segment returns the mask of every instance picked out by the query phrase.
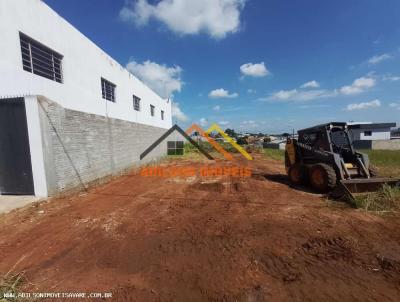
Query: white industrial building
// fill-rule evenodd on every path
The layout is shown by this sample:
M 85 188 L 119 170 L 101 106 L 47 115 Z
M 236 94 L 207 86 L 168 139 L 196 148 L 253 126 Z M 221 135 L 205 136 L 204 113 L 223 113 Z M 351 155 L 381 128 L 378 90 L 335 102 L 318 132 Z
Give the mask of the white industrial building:
M 386 140 L 391 140 L 391 128 L 396 127 L 396 123 L 372 123 L 368 122 L 360 123 L 355 123 L 353 122 L 348 124 L 352 134 L 353 141 L 363 141 Z
M 358 149 L 376 149 L 382 148 L 386 149 L 397 148 L 397 146 L 391 146 L 394 144 L 390 142 L 391 138 L 391 128 L 396 127 L 396 123 L 385 123 L 357 122 L 348 123 L 350 132 L 354 146 Z
M 108 176 L 117 174 L 139 163 L 139 154 L 172 126 L 171 102 L 162 98 L 154 92 L 40 0 L 0 0 L 0 144 L 0 194 L 30 194 L 40 196 L 49 196 L 81 186 L 85 187 L 94 181 Z M 148 159 L 156 158 L 165 154 L 167 146 L 160 146 Z

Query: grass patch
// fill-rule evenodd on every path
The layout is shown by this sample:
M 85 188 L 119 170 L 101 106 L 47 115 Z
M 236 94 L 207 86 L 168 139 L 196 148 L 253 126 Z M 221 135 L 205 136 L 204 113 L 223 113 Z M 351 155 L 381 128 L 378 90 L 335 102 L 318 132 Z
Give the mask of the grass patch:
M 207 152 L 211 154 L 217 152 L 217 151 L 209 142 L 205 142 L 201 141 L 197 143 Z M 217 144 L 218 144 L 228 152 L 231 153 L 238 153 L 238 150 L 229 143 L 227 142 L 217 142 Z M 200 151 L 193 145 L 189 143 L 187 143 L 183 146 L 185 146 L 185 152 L 189 152 L 187 153 L 193 152 L 200 153 Z
M 171 155 L 167 156 L 168 160 L 183 159 L 200 160 L 205 158 L 203 154 L 196 147 L 190 143 L 185 143 L 184 146 L 184 154 L 182 155 Z M 216 158 L 223 158 L 222 154 L 219 153 L 210 143 L 206 142 L 201 142 L 201 141 L 197 143 L 208 153 L 213 157 Z M 230 143 L 222 142 L 218 142 L 218 144 L 224 148 L 228 153 L 238 153 L 238 150 L 231 145 Z
M 396 150 L 360 150 L 360 152 L 368 155 L 370 160 L 371 164 L 377 167 L 379 171 L 379 176 L 386 177 L 400 177 L 400 151 Z
M 367 211 L 385 213 L 385 212 L 396 211 L 400 210 L 400 188 L 396 187 L 392 187 L 388 185 L 384 185 L 380 191 L 373 193 L 362 194 L 355 197 L 356 207 Z
M 184 143 L 184 155 L 171 155 L 167 156 L 167 160 L 185 159 L 196 160 L 205 159 L 204 155 L 195 146 L 190 143 Z M 198 143 L 201 148 L 209 154 L 215 159 L 224 159 L 224 156 L 212 145 L 208 142 L 200 141 L 196 143 Z M 240 153 L 240 151 L 234 147 L 231 143 L 218 141 L 217 144 L 223 148 L 226 152 L 231 154 L 236 155 Z M 263 149 L 256 146 L 246 145 L 241 145 L 239 146 L 249 153 L 255 152 L 260 153 Z
M 368 155 L 372 165 L 378 167 L 379 176 L 384 177 L 400 177 L 400 151 L 394 150 L 360 150 L 360 152 Z M 277 149 L 269 149 L 267 148 L 263 150 L 266 156 L 279 161 L 284 162 L 284 155 L 285 151 Z
M 190 143 L 185 143 L 184 146 L 184 154 L 182 155 L 168 155 L 167 158 L 169 160 L 183 159 L 198 160 L 202 160 L 206 157 L 200 152 L 200 150 Z M 215 158 L 221 157 L 221 155 L 216 151 L 212 145 L 207 142 L 198 142 L 199 145 L 208 153 Z
M 9 273 L 4 276 L 0 278 L 0 302 L 18 301 L 22 301 L 17 296 L 19 292 L 19 289 L 24 282 L 26 281 L 24 272 L 20 272 L 22 273 L 13 274 L 9 274 Z M 7 297 L 3 296 L 6 294 L 7 295 L 14 294 L 12 295 L 16 298 L 11 297 Z
M 285 151 L 284 150 L 274 149 L 270 149 L 266 148 L 262 150 L 266 156 L 279 161 L 284 162 L 285 155 Z

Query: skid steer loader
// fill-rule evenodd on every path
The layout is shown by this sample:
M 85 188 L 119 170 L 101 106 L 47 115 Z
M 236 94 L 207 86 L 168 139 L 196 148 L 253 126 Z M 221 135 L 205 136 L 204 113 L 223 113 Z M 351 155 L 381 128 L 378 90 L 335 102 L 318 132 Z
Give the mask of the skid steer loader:
M 378 190 L 385 184 L 396 186 L 400 186 L 400 179 L 392 178 L 378 178 L 377 171 L 371 164 L 367 155 L 355 151 L 349 132 L 347 123 L 332 122 L 298 131 L 298 139 L 288 138 L 286 147 L 285 158 L 285 163 L 286 171 L 291 182 L 296 185 L 306 185 L 310 184 L 316 191 L 323 193 L 329 193 L 336 198 L 347 196 L 354 201 L 353 193 L 373 192 Z

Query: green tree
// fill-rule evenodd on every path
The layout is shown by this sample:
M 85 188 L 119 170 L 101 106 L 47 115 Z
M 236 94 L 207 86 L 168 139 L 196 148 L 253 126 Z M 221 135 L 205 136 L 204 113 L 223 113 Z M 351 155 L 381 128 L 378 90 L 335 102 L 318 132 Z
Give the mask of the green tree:
M 234 138 L 238 137 L 237 136 L 237 134 L 234 129 L 229 129 L 229 128 L 225 130 L 225 133 L 231 137 Z
M 237 139 L 237 144 L 242 145 L 247 145 L 248 143 L 246 139 L 247 138 L 241 137 Z

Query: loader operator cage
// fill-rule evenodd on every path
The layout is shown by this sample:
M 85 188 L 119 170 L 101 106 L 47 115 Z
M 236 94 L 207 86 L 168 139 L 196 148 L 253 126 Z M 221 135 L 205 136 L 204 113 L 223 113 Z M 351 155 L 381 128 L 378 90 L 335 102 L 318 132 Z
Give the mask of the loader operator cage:
M 345 149 L 349 150 L 350 148 L 351 150 L 351 145 L 349 139 L 348 133 L 343 129 L 339 127 L 333 127 L 330 132 L 332 144 L 334 148 Z
M 304 133 L 299 137 L 300 141 L 309 146 L 316 149 L 327 151 L 329 152 L 330 150 L 328 136 L 327 138 L 326 132 L 312 132 L 308 133 Z
M 335 152 L 340 153 L 353 151 L 352 146 L 349 135 L 347 131 L 347 127 L 346 123 L 336 123 L 329 123 L 305 129 L 299 131 L 299 142 L 307 145 L 313 148 L 329 152 Z

